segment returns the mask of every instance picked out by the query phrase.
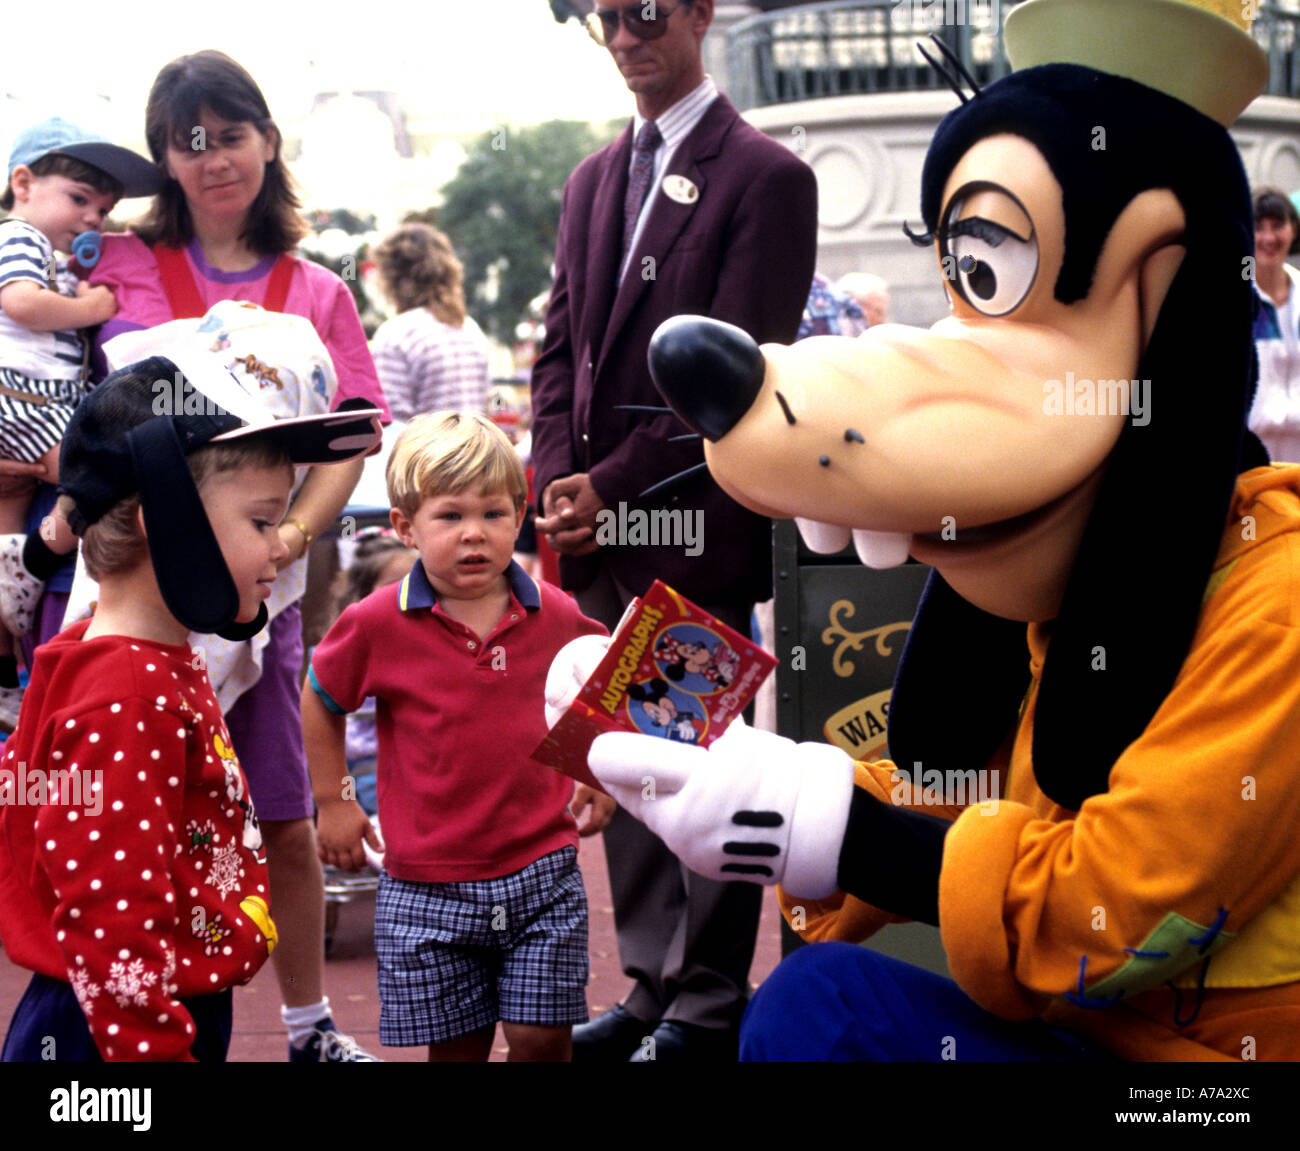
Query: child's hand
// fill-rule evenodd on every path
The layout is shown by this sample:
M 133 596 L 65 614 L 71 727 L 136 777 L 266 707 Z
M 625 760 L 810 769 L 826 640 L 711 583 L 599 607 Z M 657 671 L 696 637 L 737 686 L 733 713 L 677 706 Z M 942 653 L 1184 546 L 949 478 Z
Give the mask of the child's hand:
M 319 805 L 317 831 L 318 855 L 322 862 L 349 871 L 359 871 L 367 865 L 363 839 L 374 851 L 382 853 L 385 847 L 361 806 L 356 801 L 339 799 Z
M 602 831 L 607 827 L 617 806 L 616 801 L 610 796 L 585 784 L 577 783 L 570 804 L 570 811 L 578 822 L 578 832 L 582 838 Z M 583 816 L 584 810 L 587 814 L 585 820 Z
M 77 298 L 92 301 L 90 316 L 86 321 L 85 326 L 92 326 L 105 322 L 116 314 L 117 304 L 111 288 L 104 284 L 91 285 L 83 281 L 77 281 Z

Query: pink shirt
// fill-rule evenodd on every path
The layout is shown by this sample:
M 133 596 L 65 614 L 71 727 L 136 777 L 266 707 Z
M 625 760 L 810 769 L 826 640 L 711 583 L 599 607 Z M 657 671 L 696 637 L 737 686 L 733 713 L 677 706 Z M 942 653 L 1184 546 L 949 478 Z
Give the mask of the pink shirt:
M 334 409 L 346 398 L 360 397 L 382 408 L 388 421 L 388 409 L 352 296 L 343 281 L 331 271 L 311 261 L 294 257 L 295 269 L 283 310 L 309 319 L 331 355 L 339 383 L 333 402 Z M 105 234 L 101 259 L 91 275 L 91 283 L 106 283 L 113 289 L 118 305 L 117 314 L 100 328 L 93 347 L 93 370 L 97 379 L 104 375 L 103 343 L 123 332 L 152 327 L 174 319 L 152 251 L 133 233 Z M 197 241 L 192 241 L 184 251 L 200 296 L 208 307 L 222 300 L 244 300 L 261 305 L 265 298 L 270 272 L 278 257 L 268 255 L 252 268 L 241 272 L 224 272 L 209 266 Z

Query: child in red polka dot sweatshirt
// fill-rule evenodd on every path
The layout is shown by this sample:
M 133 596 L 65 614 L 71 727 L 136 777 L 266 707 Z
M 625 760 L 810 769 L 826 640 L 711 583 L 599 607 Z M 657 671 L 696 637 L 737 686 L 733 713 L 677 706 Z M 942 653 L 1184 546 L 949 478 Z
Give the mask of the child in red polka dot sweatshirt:
M 223 392 L 234 378 L 155 358 L 111 376 L 80 406 L 65 436 L 61 469 L 65 507 L 101 593 L 96 613 L 38 649 L 18 725 L 0 757 L 0 936 L 11 959 L 35 973 L 10 1025 L 4 1060 L 223 1060 L 231 1030 L 231 986 L 251 979 L 275 944 L 265 857 L 246 785 L 198 651 L 186 643 L 189 630 L 245 636 L 265 622 L 264 599 L 287 552 L 276 530 L 288 503 L 293 463 L 325 463 L 353 457 L 377 441 L 377 414 L 340 414 L 272 429 L 239 396 Z M 205 414 L 158 414 L 154 383 L 174 377 L 190 391 L 202 380 Z

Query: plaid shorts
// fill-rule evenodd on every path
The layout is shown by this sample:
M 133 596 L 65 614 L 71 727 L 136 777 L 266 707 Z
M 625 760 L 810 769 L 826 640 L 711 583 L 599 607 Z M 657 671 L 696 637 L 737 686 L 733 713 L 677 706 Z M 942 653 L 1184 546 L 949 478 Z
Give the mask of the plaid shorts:
M 542 1026 L 567 1026 L 587 1020 L 585 991 L 588 980 L 587 901 L 574 846 L 547 854 L 519 871 L 496 879 L 443 883 L 410 882 L 381 874 L 376 907 L 375 940 L 381 1008 L 380 1042 L 391 1047 L 442 1043 L 501 1021 Z

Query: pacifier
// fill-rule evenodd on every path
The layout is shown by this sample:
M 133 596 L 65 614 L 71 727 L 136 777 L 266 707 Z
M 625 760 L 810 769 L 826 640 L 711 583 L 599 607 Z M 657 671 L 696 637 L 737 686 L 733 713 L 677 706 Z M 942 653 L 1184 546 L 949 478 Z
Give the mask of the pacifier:
M 98 262 L 102 253 L 103 235 L 96 231 L 85 231 L 74 238 L 71 248 L 69 268 L 79 277 L 90 271 Z

